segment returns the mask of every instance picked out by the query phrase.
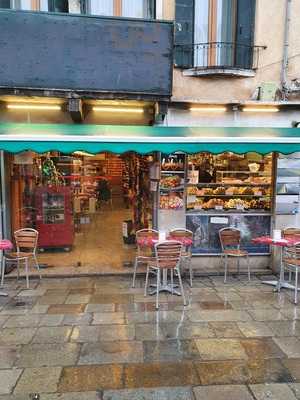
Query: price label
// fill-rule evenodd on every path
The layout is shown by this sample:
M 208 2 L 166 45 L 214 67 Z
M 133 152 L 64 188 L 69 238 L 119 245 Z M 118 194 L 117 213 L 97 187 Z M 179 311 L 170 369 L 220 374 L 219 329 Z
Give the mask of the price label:
M 223 206 L 220 205 L 216 205 L 215 208 L 215 210 L 223 210 Z

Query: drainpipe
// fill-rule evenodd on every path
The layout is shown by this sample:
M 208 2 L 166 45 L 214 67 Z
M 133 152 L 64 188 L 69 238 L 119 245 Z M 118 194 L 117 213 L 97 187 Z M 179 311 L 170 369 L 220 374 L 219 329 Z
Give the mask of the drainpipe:
M 286 100 L 287 94 L 289 90 L 289 86 L 287 81 L 288 59 L 289 37 L 289 33 L 291 17 L 291 10 L 292 0 L 286 0 L 286 11 L 284 29 L 284 35 L 283 56 L 282 64 L 281 77 L 281 87 L 283 94 L 284 100 Z

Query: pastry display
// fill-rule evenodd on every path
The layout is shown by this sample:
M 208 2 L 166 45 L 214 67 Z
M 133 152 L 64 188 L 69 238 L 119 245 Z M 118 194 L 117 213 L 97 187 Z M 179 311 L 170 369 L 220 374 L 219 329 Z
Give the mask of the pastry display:
M 184 205 L 183 199 L 182 199 L 180 195 L 161 195 L 160 198 L 160 209 L 171 210 L 182 209 Z
M 181 183 L 181 177 L 177 175 L 171 175 L 173 176 L 168 176 L 162 177 L 160 182 L 161 188 L 167 189 L 171 189 L 176 187 L 180 185 Z

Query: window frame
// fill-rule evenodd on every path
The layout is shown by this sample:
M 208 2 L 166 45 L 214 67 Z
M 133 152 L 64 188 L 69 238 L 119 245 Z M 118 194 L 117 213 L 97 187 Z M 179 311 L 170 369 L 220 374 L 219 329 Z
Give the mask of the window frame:
M 81 12 L 84 14 L 89 15 L 93 15 L 98 16 L 95 14 L 91 14 L 90 11 L 90 1 L 92 0 L 81 0 L 80 2 Z M 137 18 L 140 19 L 148 19 L 155 20 L 156 18 L 156 0 L 148 0 L 149 2 L 153 2 L 153 14 L 151 17 L 145 18 Z M 110 0 L 114 2 L 114 10 L 122 10 L 122 0 Z M 121 15 L 121 11 L 111 16 L 111 17 L 115 17 L 130 18 L 128 17 L 124 17 Z

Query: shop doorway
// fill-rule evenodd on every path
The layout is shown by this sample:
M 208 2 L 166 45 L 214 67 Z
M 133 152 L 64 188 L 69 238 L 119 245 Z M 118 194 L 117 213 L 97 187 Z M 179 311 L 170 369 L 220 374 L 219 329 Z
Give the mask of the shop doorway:
M 128 153 L 121 155 L 102 153 L 95 155 L 80 151 L 70 154 L 54 152 L 39 155 L 31 152 L 7 156 L 7 165 L 10 172 L 9 190 L 11 195 L 11 210 L 17 210 L 11 214 L 12 233 L 17 229 L 29 227 L 39 231 L 39 261 L 46 275 L 55 275 L 113 273 L 129 273 L 135 255 L 134 232 L 138 229 L 152 226 L 153 202 L 150 190 L 149 171 L 153 161 L 153 156 L 142 156 L 135 153 Z

